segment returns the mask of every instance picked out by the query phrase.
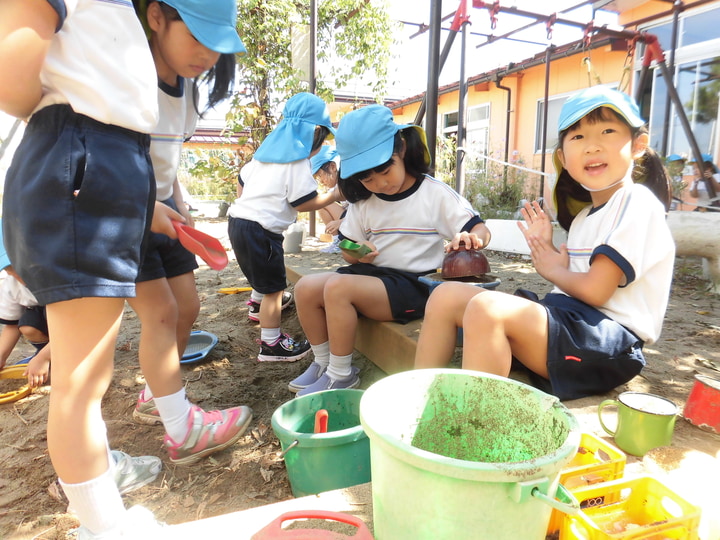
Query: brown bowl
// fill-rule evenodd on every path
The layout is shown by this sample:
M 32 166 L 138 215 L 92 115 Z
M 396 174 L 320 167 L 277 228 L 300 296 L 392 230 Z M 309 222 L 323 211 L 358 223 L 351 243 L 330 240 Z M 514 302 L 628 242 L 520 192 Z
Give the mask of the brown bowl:
M 443 262 L 441 274 L 444 279 L 454 279 L 473 276 L 481 276 L 487 274 L 490 270 L 489 263 L 484 253 L 480 250 L 466 248 L 462 243 L 460 248 L 446 253 Z

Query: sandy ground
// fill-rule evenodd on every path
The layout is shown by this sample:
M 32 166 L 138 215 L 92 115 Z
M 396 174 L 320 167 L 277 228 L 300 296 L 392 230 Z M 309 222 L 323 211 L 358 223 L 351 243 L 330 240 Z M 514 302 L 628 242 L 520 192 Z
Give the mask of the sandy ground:
M 248 285 L 234 260 L 220 273 L 203 266 L 195 274 L 202 307 L 195 327 L 218 335 L 219 343 L 203 362 L 182 366 L 187 391 L 192 400 L 207 409 L 246 404 L 254 408 L 253 426 L 236 445 L 195 465 L 186 467 L 171 465 L 162 446 L 163 428 L 135 424 L 130 416 L 137 396 L 144 383 L 137 361 L 139 326 L 136 316 L 128 308 L 117 345 L 115 377 L 103 404 L 111 446 L 134 455 L 147 454 L 161 456 L 165 467 L 155 482 L 125 496 L 127 505 L 142 504 L 151 509 L 159 519 L 174 524 L 264 505 L 292 497 L 283 461 L 276 456 L 280 446 L 270 426 L 270 417 L 277 407 L 294 396 L 287 389 L 287 382 L 303 371 L 310 360 L 278 364 L 256 362 L 259 326 L 246 320 L 248 293 L 229 295 L 217 293 L 220 288 Z M 565 403 L 577 417 L 583 429 L 611 441 L 601 428 L 596 415 L 598 403 L 625 390 L 645 391 L 668 397 L 682 409 L 694 383 L 694 374 L 701 373 L 720 378 L 711 363 L 720 366 L 720 298 L 707 294 L 699 259 L 677 258 L 671 299 L 660 341 L 646 349 L 649 366 L 631 382 L 607 394 Z M 45 433 L 49 390 L 48 386 L 15 403 L 0 405 L 0 538 L 25 539 L 63 539 L 66 530 L 76 525 L 74 518 L 65 512 L 67 503 L 58 489 L 48 454 Z M 499 290 L 511 292 L 520 286 L 544 294 L 550 287 L 523 258 L 488 251 L 492 273 L 501 279 Z M 719 459 L 720 435 L 704 431 L 678 418 L 673 439 L 673 448 L 695 450 Z M 287 263 L 309 270 L 341 264 L 340 256 L 318 252 L 323 245 L 310 239 L 299 254 L 286 254 Z M 355 363 L 361 370 L 362 389 L 386 375 L 356 352 Z M 229 247 L 224 219 L 201 219 L 196 226 L 218 237 Z M 297 337 L 302 335 L 293 307 L 284 313 L 282 329 Z M 629 456 L 627 471 L 640 471 L 641 461 Z M 13 353 L 13 359 L 23 358 L 31 350 L 24 344 Z

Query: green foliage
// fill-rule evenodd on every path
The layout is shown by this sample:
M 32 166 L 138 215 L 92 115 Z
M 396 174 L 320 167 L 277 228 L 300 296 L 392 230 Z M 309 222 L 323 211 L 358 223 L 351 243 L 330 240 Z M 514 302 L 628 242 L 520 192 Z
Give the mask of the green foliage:
M 205 149 L 194 149 L 185 152 L 177 174 L 188 192 L 198 199 L 213 200 L 223 200 L 231 203 L 236 197 L 237 185 L 237 171 L 242 164 L 237 163 L 237 158 L 234 152 L 228 149 L 209 150 Z
M 250 130 L 249 141 L 256 149 L 276 124 L 279 105 L 297 92 L 307 90 L 307 84 L 301 81 L 301 74 L 292 67 L 292 32 L 309 23 L 310 0 L 238 0 L 238 30 L 248 52 L 238 58 L 239 70 L 238 93 L 233 97 L 231 111 L 227 118 L 229 127 L 236 132 Z M 373 89 L 379 98 L 386 86 L 393 26 L 383 1 L 355 0 L 318 1 L 317 60 L 317 76 L 316 93 L 328 102 L 333 99 L 333 90 L 345 86 L 352 77 L 362 76 L 373 83 Z
M 494 218 L 503 219 L 513 219 L 519 203 L 523 199 L 532 200 L 535 187 L 529 173 L 514 167 L 506 167 L 493 161 L 481 159 L 479 160 L 467 160 L 465 166 L 465 187 L 463 195 L 479 210 L 484 219 Z M 438 137 L 436 151 L 436 168 L 435 177 L 455 188 L 456 144 L 454 137 Z M 522 160 L 517 160 L 517 165 L 523 165 Z

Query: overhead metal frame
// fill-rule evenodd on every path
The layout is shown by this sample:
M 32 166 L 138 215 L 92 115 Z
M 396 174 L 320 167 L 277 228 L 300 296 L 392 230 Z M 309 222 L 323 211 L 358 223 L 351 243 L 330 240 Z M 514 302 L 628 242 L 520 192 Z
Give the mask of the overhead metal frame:
M 511 39 L 513 35 L 544 22 L 551 40 L 553 25 L 560 24 L 584 29 L 583 40 L 560 47 L 551 44 L 547 47 L 545 56 L 534 64 L 546 63 L 544 134 L 547 127 L 548 82 L 551 62 L 559 57 L 555 50 L 563 48 L 565 57 L 570 49 L 568 45 L 580 45 L 584 51 L 599 46 L 598 39 L 604 45 L 614 39 L 623 39 L 633 43 L 644 42 L 647 47 L 644 55 L 640 79 L 637 88 L 637 101 L 642 95 L 650 66 L 654 61 L 659 68 L 668 88 L 668 92 L 684 131 L 691 145 L 695 159 L 698 163 L 702 163 L 701 154 L 674 84 L 671 71 L 674 63 L 675 39 L 671 56 L 671 67 L 666 66 L 664 54 L 655 36 L 644 32 L 611 29 L 606 26 L 595 26 L 592 21 L 585 23 L 559 17 L 557 13 L 549 14 L 538 13 L 511 7 L 503 7 L 498 0 L 491 3 L 478 0 L 472 0 L 472 7 L 478 9 L 488 9 L 491 19 L 491 28 L 495 28 L 498 14 L 506 13 L 534 19 L 534 21 L 497 37 L 489 35 L 486 43 L 480 44 L 476 48 L 504 39 Z M 431 8 L 429 29 L 431 33 L 427 90 L 415 119 L 415 124 L 421 124 L 427 110 L 426 134 L 433 164 L 435 160 L 435 150 L 437 135 L 437 104 L 439 88 L 439 74 L 448 56 L 456 34 L 461 31 L 466 35 L 469 17 L 465 12 L 466 0 L 461 0 L 460 9 L 450 15 L 442 17 L 442 0 L 431 0 Z M 679 0 L 674 0 L 672 9 L 640 20 L 629 22 L 627 26 L 637 26 L 669 15 L 673 16 L 675 35 L 679 11 L 709 3 L 714 0 L 698 0 L 688 5 Z M 450 32 L 441 56 L 439 52 L 439 36 L 442 29 L 442 22 L 455 16 L 454 24 L 448 28 Z M 467 113 L 463 92 L 463 79 L 458 84 L 460 93 L 458 114 L 459 118 L 458 130 L 464 129 L 464 122 L 460 123 L 460 115 L 464 119 Z M 594 0 L 586 0 L 559 12 L 565 13 L 589 4 L 595 5 Z M 505 70 L 504 74 L 521 71 L 531 66 L 526 63 Z M 496 70 L 488 80 L 493 80 L 499 88 L 502 70 Z M 542 162 L 541 167 L 544 172 L 545 158 L 545 141 L 543 136 Z M 463 181 L 458 177 L 456 181 L 458 191 L 462 193 Z M 462 146 L 458 143 L 458 163 L 462 162 Z M 463 24 L 456 24 L 458 11 L 462 14 Z M 715 197 L 713 186 L 707 181 L 710 196 Z M 464 133 L 458 133 L 458 141 L 465 141 Z M 667 133 L 664 133 L 663 149 L 666 150 Z M 461 59 L 464 66 L 465 39 Z M 425 30 L 421 27 L 417 35 Z M 669 106 L 665 112 L 669 116 Z M 543 189 L 541 178 L 541 197 Z

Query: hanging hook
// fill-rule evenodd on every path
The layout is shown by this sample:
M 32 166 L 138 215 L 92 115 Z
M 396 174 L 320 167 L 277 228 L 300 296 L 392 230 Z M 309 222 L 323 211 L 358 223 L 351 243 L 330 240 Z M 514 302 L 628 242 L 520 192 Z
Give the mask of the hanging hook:
M 557 15 L 558 14 L 554 13 L 549 16 L 549 17 L 546 23 L 547 41 L 552 40 L 553 25 L 554 25 L 557 19 Z
M 499 0 L 496 0 L 493 4 L 489 11 L 490 18 L 491 24 L 491 30 L 495 30 L 497 26 L 497 20 L 498 20 L 497 16 L 500 11 L 500 4 Z

